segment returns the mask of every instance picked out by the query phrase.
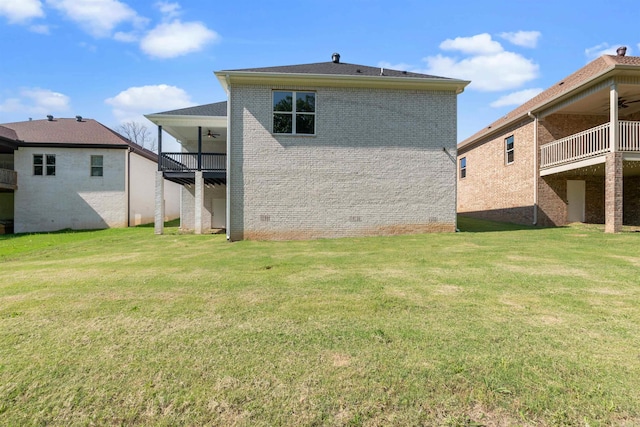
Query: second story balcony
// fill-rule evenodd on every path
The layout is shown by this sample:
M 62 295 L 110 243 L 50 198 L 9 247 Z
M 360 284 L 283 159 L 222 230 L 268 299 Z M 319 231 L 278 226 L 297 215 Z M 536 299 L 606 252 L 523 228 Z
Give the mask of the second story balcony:
M 606 123 L 546 144 L 540 147 L 540 170 L 545 170 L 579 163 L 595 159 L 611 151 L 610 130 L 610 124 Z M 640 121 L 618 121 L 619 140 L 618 151 L 623 152 L 633 152 L 640 153 Z
M 164 152 L 160 154 L 159 164 L 159 168 L 163 173 L 165 178 L 184 185 L 190 185 L 194 183 L 195 179 L 195 172 L 201 171 L 206 184 L 221 185 L 226 183 L 226 153 L 190 153 Z

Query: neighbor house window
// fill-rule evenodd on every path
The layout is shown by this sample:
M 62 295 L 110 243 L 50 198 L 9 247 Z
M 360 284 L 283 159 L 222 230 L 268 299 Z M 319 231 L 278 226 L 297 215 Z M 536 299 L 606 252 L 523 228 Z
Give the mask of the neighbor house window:
M 460 178 L 465 178 L 466 176 L 466 157 L 464 157 L 460 159 Z
M 91 176 L 94 177 L 102 177 L 103 175 L 103 156 L 101 155 L 92 155 L 91 158 Z
M 513 135 L 505 139 L 505 158 L 506 164 L 510 164 L 514 162 L 514 137 Z
M 55 155 L 49 154 L 33 154 L 33 171 L 34 175 L 40 175 L 55 176 L 56 172 L 56 160 Z
M 273 91 L 273 134 L 315 135 L 315 110 L 316 92 L 279 91 Z

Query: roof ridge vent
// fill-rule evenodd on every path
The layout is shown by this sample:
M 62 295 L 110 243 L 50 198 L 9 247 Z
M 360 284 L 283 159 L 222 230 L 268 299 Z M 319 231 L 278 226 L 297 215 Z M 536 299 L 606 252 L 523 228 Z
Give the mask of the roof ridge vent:
M 332 56 L 332 62 L 338 64 L 336 63 L 340 63 L 340 54 L 338 53 L 333 53 Z
M 627 47 L 625 46 L 621 46 L 616 50 L 617 56 L 624 56 L 626 55 Z
M 76 117 L 76 121 L 81 122 L 83 121 L 83 117 L 81 115 L 77 115 Z
M 48 122 L 49 121 L 53 121 L 53 115 L 47 115 Z

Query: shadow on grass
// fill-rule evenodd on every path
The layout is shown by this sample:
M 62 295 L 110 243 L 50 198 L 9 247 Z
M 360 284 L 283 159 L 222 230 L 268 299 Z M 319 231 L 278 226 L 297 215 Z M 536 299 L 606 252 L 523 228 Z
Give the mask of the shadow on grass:
M 458 215 L 458 229 L 462 232 L 472 232 L 476 233 L 485 232 L 515 231 L 520 230 L 536 230 L 546 228 L 530 225 L 525 225 L 512 223 L 500 222 L 479 219 Z
M 168 221 L 167 220 L 164 224 L 165 227 L 179 227 L 180 225 L 180 218 L 176 218 L 176 219 Z M 152 221 L 151 223 L 138 225 L 136 228 L 154 228 L 155 225 Z

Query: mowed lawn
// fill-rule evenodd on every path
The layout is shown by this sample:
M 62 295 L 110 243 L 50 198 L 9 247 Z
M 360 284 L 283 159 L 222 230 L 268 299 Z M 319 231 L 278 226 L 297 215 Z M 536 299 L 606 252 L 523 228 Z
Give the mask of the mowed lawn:
M 575 426 L 640 425 L 640 233 L 604 234 L 602 227 L 580 226 L 552 229 L 532 229 L 460 218 L 461 233 L 286 242 L 226 242 L 224 235 L 181 235 L 172 227 L 161 237 L 148 228 L 10 236 L 0 236 L 0 425 L 208 425 L 269 426 L 318 425 Z

